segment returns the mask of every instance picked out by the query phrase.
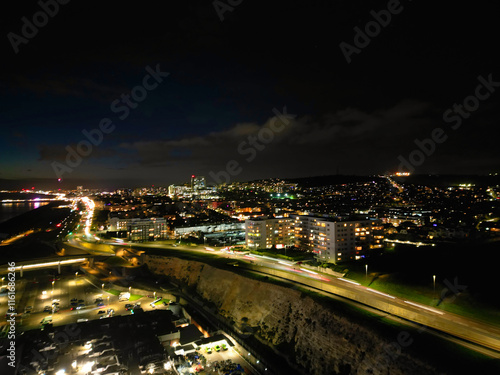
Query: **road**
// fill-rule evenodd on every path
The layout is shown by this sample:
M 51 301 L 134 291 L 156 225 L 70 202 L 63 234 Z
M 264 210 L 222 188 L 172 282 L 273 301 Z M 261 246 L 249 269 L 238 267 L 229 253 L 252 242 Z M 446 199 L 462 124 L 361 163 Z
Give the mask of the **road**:
M 28 230 L 22 233 L 0 242 L 0 246 L 6 246 L 10 245 L 15 242 L 25 237 L 26 237 L 35 232 L 35 231 L 31 229 L 32 230 Z
M 486 323 L 468 318 L 432 307 L 417 303 L 407 299 L 402 299 L 362 285 L 352 280 L 320 274 L 305 268 L 289 265 L 282 261 L 255 258 L 257 259 L 249 259 L 253 264 L 247 264 L 243 267 L 256 271 L 260 271 L 265 268 L 265 273 L 270 274 L 338 295 L 417 323 L 422 324 L 452 335 L 478 344 L 497 351 L 495 358 L 500 358 L 500 328 Z M 249 255 L 242 258 L 249 258 Z
M 448 312 L 435 307 L 428 306 L 390 295 L 362 285 L 354 281 L 323 274 L 305 268 L 292 263 L 271 258 L 248 255 L 237 255 L 215 250 L 209 252 L 214 255 L 239 262 L 237 267 L 274 276 L 353 300 L 362 304 L 413 322 L 430 327 L 459 338 L 493 350 L 491 356 L 500 359 L 500 328 L 496 326 Z M 134 246 L 140 247 L 139 251 L 144 251 L 144 248 L 166 248 L 165 244 L 120 244 L 109 242 L 110 249 L 124 248 L 125 245 L 128 251 L 134 251 Z M 175 247 L 169 246 L 169 255 L 172 250 L 182 252 L 189 252 L 193 254 L 208 252 L 203 248 L 194 249 L 189 246 L 179 246 Z M 102 242 L 99 246 L 103 246 Z

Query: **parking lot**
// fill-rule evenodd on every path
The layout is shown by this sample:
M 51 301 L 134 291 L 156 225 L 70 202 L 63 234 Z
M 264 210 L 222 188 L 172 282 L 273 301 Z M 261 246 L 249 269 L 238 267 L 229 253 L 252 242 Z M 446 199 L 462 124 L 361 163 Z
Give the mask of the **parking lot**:
M 18 315 L 17 319 L 19 332 L 34 329 L 40 329 L 43 319 L 49 315 L 52 319 L 52 323 L 56 326 L 87 320 L 91 320 L 119 315 L 128 315 L 132 312 L 124 307 L 128 303 L 134 305 L 138 302 L 145 311 L 168 308 L 163 303 L 159 303 L 153 307 L 150 303 L 156 300 L 156 296 L 143 296 L 134 301 L 119 301 L 118 296 L 107 292 L 103 285 L 94 285 L 83 275 L 77 272 L 54 275 L 55 272 L 41 271 L 26 272 L 24 277 L 17 282 L 16 289 L 16 308 Z M 5 318 L 0 321 L 0 327 L 6 325 L 7 302 L 7 296 L 4 292 L 0 297 L 0 314 Z M 110 314 L 110 309 L 115 310 Z
M 193 373 L 204 374 L 215 374 L 224 373 L 228 373 L 232 371 L 232 374 L 236 375 L 239 373 L 236 369 L 240 369 L 242 374 L 247 373 L 243 370 L 246 368 L 248 369 L 248 365 L 232 347 L 230 347 L 226 350 L 221 350 L 217 353 L 213 348 L 210 354 L 207 353 L 206 348 L 208 346 L 213 347 L 213 345 L 204 345 L 196 353 L 192 353 L 187 356 L 189 361 L 186 365 L 179 368 L 179 372 L 182 374 L 189 374 Z M 203 360 L 203 356 L 206 361 Z

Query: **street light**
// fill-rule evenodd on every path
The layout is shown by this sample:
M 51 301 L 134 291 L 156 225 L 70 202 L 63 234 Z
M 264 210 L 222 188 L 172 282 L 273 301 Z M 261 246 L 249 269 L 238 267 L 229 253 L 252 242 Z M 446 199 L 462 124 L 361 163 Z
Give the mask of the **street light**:
M 435 285 L 436 275 L 433 275 L 433 286 L 434 296 L 435 294 Z
M 131 286 L 129 286 L 129 294 L 131 291 Z
M 54 292 L 54 287 L 55 281 L 52 281 L 52 295 Z
M 105 284 L 103 282 L 101 286 L 102 290 L 103 290 Z
M 1 278 L 2 282 L 2 286 L 3 288 L 3 284 L 5 277 L 3 277 Z
M 366 263 L 365 266 L 365 277 L 367 278 L 368 265 Z

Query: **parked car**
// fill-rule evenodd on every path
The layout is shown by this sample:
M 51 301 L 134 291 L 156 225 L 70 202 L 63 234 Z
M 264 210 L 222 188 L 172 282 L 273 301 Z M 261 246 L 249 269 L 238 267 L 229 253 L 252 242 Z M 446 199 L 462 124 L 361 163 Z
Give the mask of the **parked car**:
M 100 315 L 98 314 L 103 314 L 107 313 L 103 310 L 99 310 L 97 314 Z
M 207 354 L 211 354 L 212 352 L 212 348 L 207 346 L 205 349 L 205 350 Z
M 105 306 L 104 305 L 104 303 L 100 302 L 96 305 L 99 307 Z
M 218 345 L 214 345 L 216 346 L 214 348 L 216 352 L 219 352 L 221 349 L 222 348 Z
M 227 350 L 228 349 L 226 344 L 222 344 L 222 350 Z

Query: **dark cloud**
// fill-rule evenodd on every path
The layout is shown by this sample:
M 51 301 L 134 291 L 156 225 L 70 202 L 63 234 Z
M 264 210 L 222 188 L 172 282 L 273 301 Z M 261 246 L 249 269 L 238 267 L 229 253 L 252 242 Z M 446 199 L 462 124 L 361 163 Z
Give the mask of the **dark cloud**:
M 131 90 L 124 85 L 107 85 L 88 78 L 71 76 L 67 77 L 58 76 L 44 79 L 21 76 L 17 76 L 12 83 L 12 87 L 15 91 L 30 92 L 39 95 L 53 95 L 63 97 L 77 97 L 96 100 L 108 103 L 123 94 Z
M 379 156 L 396 161 L 397 153 L 393 143 L 396 138 L 405 135 L 407 140 L 411 141 L 411 130 L 422 126 L 431 127 L 432 119 L 424 117 L 428 106 L 424 103 L 404 101 L 386 110 L 370 113 L 354 108 L 349 108 L 317 118 L 310 116 L 297 117 L 279 131 L 261 133 L 265 142 L 258 141 L 260 146 L 251 146 L 251 139 L 259 136 L 263 129 L 273 129 L 272 125 L 280 122 L 279 117 L 272 117 L 263 124 L 251 123 L 237 124 L 226 130 L 210 133 L 204 136 L 166 140 L 142 141 L 121 144 L 120 148 L 136 154 L 140 164 L 144 166 L 157 165 L 167 165 L 172 162 L 189 164 L 196 162 L 211 168 L 223 167 L 228 160 L 235 159 L 245 163 L 250 156 L 249 148 L 255 148 L 257 156 L 251 163 L 251 169 L 259 168 L 273 160 L 285 159 L 293 155 L 294 160 L 300 159 L 300 164 L 306 166 L 322 164 L 329 165 L 333 162 L 348 165 L 352 169 L 358 164 L 367 164 L 361 160 L 366 159 L 365 153 L 376 149 Z M 378 140 L 371 146 L 367 144 L 367 140 Z M 272 141 L 267 144 L 267 135 L 271 133 Z M 281 164 L 280 169 L 292 170 Z
M 55 161 L 65 163 L 69 152 L 68 147 L 76 152 L 78 149 L 78 144 L 76 143 L 66 145 L 56 144 L 43 144 L 38 146 L 39 157 L 38 160 L 41 161 Z M 92 150 L 88 156 L 83 156 L 83 160 L 94 159 L 102 159 L 112 157 L 116 155 L 117 151 L 113 149 L 99 146 L 92 146 Z

